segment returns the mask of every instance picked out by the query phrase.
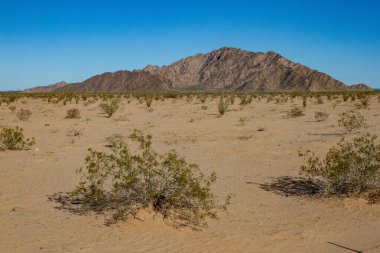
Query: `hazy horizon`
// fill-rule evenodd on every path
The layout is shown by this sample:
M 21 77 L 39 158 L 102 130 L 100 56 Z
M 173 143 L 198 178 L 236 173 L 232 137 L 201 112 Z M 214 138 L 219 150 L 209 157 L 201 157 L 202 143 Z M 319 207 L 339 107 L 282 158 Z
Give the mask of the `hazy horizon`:
M 380 17 L 376 14 L 380 8 L 380 3 L 373 1 L 321 1 L 310 3 L 302 1 L 246 1 L 189 1 L 182 3 L 171 1 L 84 1 L 79 3 L 72 1 L 41 1 L 28 1 L 0 2 L 0 90 L 20 90 L 31 87 L 52 84 L 62 81 L 71 82 L 79 82 L 99 73 L 139 69 L 149 65 L 166 65 L 185 57 L 200 53 L 204 53 L 223 47 L 234 47 L 256 52 L 275 51 L 288 59 L 325 73 L 347 84 L 365 83 L 374 88 L 380 88 Z

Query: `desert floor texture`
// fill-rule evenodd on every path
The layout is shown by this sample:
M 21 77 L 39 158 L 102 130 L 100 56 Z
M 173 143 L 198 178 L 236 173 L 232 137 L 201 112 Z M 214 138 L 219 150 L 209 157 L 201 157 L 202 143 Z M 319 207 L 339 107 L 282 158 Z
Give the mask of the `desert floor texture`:
M 220 117 L 217 110 L 218 98 L 208 98 L 204 104 L 194 97 L 191 101 L 180 99 L 153 100 L 151 108 L 135 99 L 128 103 L 124 98 L 121 107 L 110 119 L 100 113 L 99 102 L 87 103 L 50 104 L 40 99 L 21 99 L 16 102 L 16 112 L 12 113 L 5 104 L 0 106 L 0 126 L 22 126 L 26 137 L 35 137 L 37 143 L 28 151 L 0 151 L 0 252 L 193 252 L 343 252 L 354 252 L 332 244 L 339 245 L 367 253 L 380 251 L 380 205 L 368 205 L 365 199 L 312 198 L 302 195 L 302 189 L 296 190 L 299 167 L 303 162 L 298 156 L 298 151 L 311 150 L 322 156 L 336 143 L 345 135 L 337 123 L 339 114 L 349 110 L 356 110 L 355 103 L 324 99 L 324 104 L 317 104 L 315 99 L 309 99 L 303 117 L 287 118 L 287 112 L 295 105 L 302 107 L 302 100 L 298 98 L 277 104 L 273 101 L 254 99 L 250 105 L 240 106 L 238 97 L 225 115 Z M 179 230 L 167 225 L 159 218 L 147 214 L 143 220 L 132 220 L 109 226 L 104 226 L 104 219 L 100 214 L 80 215 L 56 209 L 57 203 L 48 200 L 48 196 L 58 192 L 72 191 L 80 180 L 76 170 L 84 165 L 84 159 L 88 148 L 107 151 L 105 138 L 113 134 L 129 135 L 134 129 L 140 129 L 146 134 L 152 134 L 154 148 L 161 153 L 174 149 L 189 161 L 199 164 L 202 171 L 208 174 L 215 170 L 218 179 L 212 190 L 221 200 L 229 194 L 233 197 L 227 213 L 221 213 L 218 220 L 210 220 L 208 227 L 201 231 L 186 229 Z M 367 118 L 368 127 L 360 132 L 380 135 L 380 104 L 377 97 L 372 97 L 369 109 L 357 110 Z M 33 113 L 28 121 L 19 121 L 15 113 L 22 108 L 29 108 Z M 314 118 L 314 111 L 326 110 L 331 115 L 325 122 L 317 122 Z M 68 108 L 80 108 L 81 119 L 65 119 Z M 206 105 L 207 109 L 203 110 L 201 105 Z M 240 118 L 246 119 L 242 125 Z

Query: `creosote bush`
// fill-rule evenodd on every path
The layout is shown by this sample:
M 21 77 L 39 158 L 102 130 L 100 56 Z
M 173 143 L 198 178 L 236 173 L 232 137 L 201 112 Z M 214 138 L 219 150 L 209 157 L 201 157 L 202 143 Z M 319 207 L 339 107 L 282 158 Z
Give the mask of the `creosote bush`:
M 116 99 L 111 99 L 111 101 L 106 101 L 101 103 L 100 106 L 101 109 L 103 113 L 105 113 L 107 118 L 113 117 L 112 116 L 116 111 L 119 107 L 120 103 L 121 102 L 119 98 L 114 98 Z
M 224 115 L 228 108 L 228 101 L 224 99 L 223 98 L 221 95 L 220 100 L 218 104 L 218 111 L 222 117 Z
M 358 196 L 370 190 L 379 189 L 380 185 L 380 145 L 375 143 L 377 136 L 368 134 L 363 136 L 355 138 L 350 142 L 343 139 L 329 150 L 323 162 L 311 152 L 300 153 L 300 156 L 304 157 L 306 164 L 300 167 L 300 173 L 313 178 L 321 178 L 327 183 L 324 187 L 324 194 L 329 195 L 351 195 Z
M 165 154 L 160 154 L 152 149 L 152 137 L 136 130 L 123 142 L 119 135 L 116 142 L 112 142 L 112 153 L 101 152 L 91 149 L 85 159 L 86 167 L 81 169 L 77 172 L 82 173 L 82 179 L 78 187 L 70 194 L 80 202 L 77 212 L 95 211 L 106 215 L 106 224 L 111 224 L 118 221 L 136 217 L 141 209 L 159 213 L 168 224 L 175 226 L 189 226 L 196 229 L 206 225 L 205 221 L 206 217 L 216 218 L 216 210 L 220 208 L 226 208 L 226 204 L 222 205 L 216 205 L 214 196 L 210 188 L 217 178 L 214 172 L 208 178 L 200 171 L 198 165 L 189 163 L 183 158 L 179 157 L 175 151 L 171 151 Z
M 288 113 L 287 111 L 287 116 L 290 117 L 294 118 L 297 117 L 304 116 L 304 114 L 303 110 L 298 107 L 293 107 Z
M 366 126 L 366 121 L 364 117 L 359 113 L 355 111 L 351 111 L 353 112 L 345 112 L 341 114 L 340 113 L 340 117 L 338 121 L 338 125 L 346 130 L 346 132 L 351 133 L 354 131 L 357 131 L 362 128 Z
M 76 119 L 80 118 L 80 112 L 78 108 L 70 108 L 72 109 L 68 109 L 66 113 L 66 118 L 72 119 Z
M 18 119 L 22 121 L 25 121 L 29 119 L 32 114 L 32 112 L 28 109 L 22 109 L 24 108 L 20 109 L 20 111 L 18 111 L 17 116 Z
M 319 122 L 324 121 L 329 117 L 329 114 L 327 112 L 323 111 L 316 111 L 314 117 L 315 115 L 315 119 Z
M 3 128 L 1 132 L 0 133 L 0 150 L 3 150 L 7 149 L 12 150 L 20 150 L 27 149 L 31 146 L 35 144 L 35 140 L 34 138 L 30 139 L 24 137 L 23 130 L 22 128 L 16 127 L 14 128 Z

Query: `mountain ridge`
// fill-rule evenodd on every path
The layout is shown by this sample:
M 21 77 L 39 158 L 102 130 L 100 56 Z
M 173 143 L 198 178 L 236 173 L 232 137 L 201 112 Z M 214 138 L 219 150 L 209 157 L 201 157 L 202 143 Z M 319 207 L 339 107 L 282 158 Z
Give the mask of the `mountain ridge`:
M 197 87 L 201 90 L 252 91 L 312 91 L 335 90 L 350 90 L 354 89 L 365 90 L 372 90 L 367 86 L 362 84 L 350 87 L 328 75 L 298 63 L 292 62 L 281 55 L 272 51 L 264 53 L 260 52 L 252 52 L 236 48 L 225 47 L 203 54 L 198 54 L 184 58 L 165 66 L 149 65 L 140 70 L 109 72 L 93 76 L 81 82 L 57 86 L 46 86 L 46 92 L 117 92 L 140 91 L 176 91 L 185 90 L 191 87 Z M 40 86 L 35 88 L 40 92 L 44 88 Z M 33 88 L 26 90 L 33 93 Z

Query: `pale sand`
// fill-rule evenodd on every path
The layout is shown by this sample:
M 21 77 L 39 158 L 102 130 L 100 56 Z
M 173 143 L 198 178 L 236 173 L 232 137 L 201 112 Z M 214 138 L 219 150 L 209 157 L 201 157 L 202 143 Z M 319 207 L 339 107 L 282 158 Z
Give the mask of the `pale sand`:
M 350 102 L 342 102 L 333 109 L 332 102 L 325 100 L 325 104 L 317 105 L 310 102 L 306 109 L 306 116 L 294 119 L 285 119 L 286 113 L 293 105 L 290 101 L 284 104 L 267 103 L 266 99 L 254 102 L 241 110 L 237 100 L 223 117 L 217 117 L 217 99 L 207 101 L 208 110 L 201 110 L 202 103 L 195 99 L 190 103 L 184 99 L 174 102 L 171 98 L 164 101 L 153 101 L 153 111 L 149 112 L 145 105 L 133 100 L 129 105 L 124 98 L 122 107 L 110 120 L 101 115 L 97 103 L 84 106 L 82 101 L 78 105 L 82 115 L 82 119 L 65 119 L 66 110 L 77 106 L 74 102 L 65 106 L 48 104 L 39 100 L 28 100 L 27 104 L 16 103 L 17 108 L 30 108 L 33 113 L 29 121 L 21 122 L 10 111 L 5 104 L 0 106 L 0 126 L 22 126 L 26 136 L 36 138 L 37 144 L 29 151 L 12 151 L 0 152 L 0 252 L 226 252 L 351 252 L 327 243 L 331 242 L 365 252 L 380 252 L 380 205 L 368 205 L 364 199 L 313 199 L 297 196 L 283 196 L 261 188 L 260 184 L 271 183 L 281 176 L 298 176 L 298 169 L 302 162 L 298 157 L 298 151 L 311 149 L 321 156 L 342 137 L 342 131 L 337 125 L 338 114 L 356 107 Z M 80 178 L 74 171 L 83 165 L 87 149 L 91 147 L 100 150 L 106 150 L 104 139 L 111 134 L 119 133 L 127 136 L 135 127 L 153 135 L 154 147 L 161 153 L 173 148 L 190 161 L 198 163 L 205 173 L 216 172 L 218 179 L 213 190 L 222 199 L 228 194 L 232 194 L 232 203 L 227 213 L 223 213 L 218 220 L 209 220 L 209 227 L 199 232 L 188 229 L 178 230 L 164 224 L 161 219 L 147 215 L 144 221 L 131 220 L 108 227 L 103 225 L 104 217 L 93 214 L 82 216 L 55 209 L 56 203 L 48 201 L 47 195 L 73 190 Z M 370 109 L 358 110 L 367 118 L 369 127 L 361 131 L 380 135 L 380 102 L 373 96 Z M 326 109 L 331 115 L 325 122 L 315 122 L 314 111 Z M 73 137 L 67 135 L 74 129 L 82 131 L 82 135 Z M 247 117 L 247 123 L 242 126 L 239 122 L 239 117 Z M 294 104 L 302 105 L 301 99 L 295 99 Z M 262 132 L 255 131 L 260 127 L 265 127 Z

